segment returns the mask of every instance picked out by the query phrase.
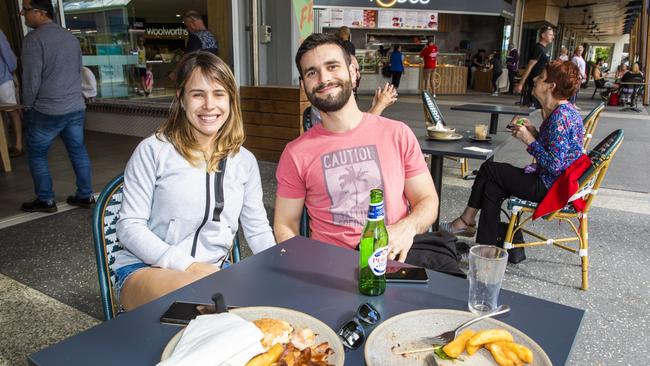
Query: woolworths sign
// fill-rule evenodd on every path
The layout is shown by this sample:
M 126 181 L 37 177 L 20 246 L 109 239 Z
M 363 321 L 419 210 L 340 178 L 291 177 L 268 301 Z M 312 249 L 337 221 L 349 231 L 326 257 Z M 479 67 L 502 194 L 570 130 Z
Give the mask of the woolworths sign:
M 188 31 L 182 26 L 175 24 L 171 25 L 151 24 L 147 24 L 145 27 L 145 33 L 146 37 L 151 38 L 175 38 L 180 39 L 188 37 Z

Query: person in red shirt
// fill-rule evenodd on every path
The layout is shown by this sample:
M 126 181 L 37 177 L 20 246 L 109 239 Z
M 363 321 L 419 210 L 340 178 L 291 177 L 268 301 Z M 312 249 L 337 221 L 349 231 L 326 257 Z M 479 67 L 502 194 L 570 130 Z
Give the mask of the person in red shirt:
M 435 84 L 433 78 L 435 70 L 437 63 L 438 47 L 434 44 L 432 40 L 429 40 L 426 47 L 420 52 L 420 56 L 424 61 L 423 76 L 424 80 L 424 90 L 431 91 L 434 97 L 435 95 Z

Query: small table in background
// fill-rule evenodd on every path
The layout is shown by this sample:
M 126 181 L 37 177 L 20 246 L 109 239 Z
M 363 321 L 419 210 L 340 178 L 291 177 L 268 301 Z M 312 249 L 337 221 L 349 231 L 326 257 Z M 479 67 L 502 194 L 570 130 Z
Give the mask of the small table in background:
M 5 172 L 11 172 L 11 164 L 9 155 L 7 138 L 5 133 L 4 118 L 4 112 L 8 112 L 22 108 L 19 104 L 4 103 L 0 103 L 0 154 Z
M 497 105 L 469 104 L 462 105 L 451 107 L 451 110 L 475 112 L 489 113 L 491 114 L 489 134 L 497 134 L 498 122 L 499 114 L 516 115 L 529 116 L 535 109 L 516 107 Z
M 441 141 L 428 139 L 425 128 L 413 128 L 414 132 L 418 140 L 422 153 L 431 155 L 431 163 L 430 170 L 439 199 L 438 204 L 438 212 L 440 212 L 440 205 L 442 194 L 442 181 L 444 157 L 445 156 L 483 160 L 488 160 L 492 159 L 494 155 L 508 140 L 512 135 L 509 133 L 502 133 L 491 135 L 492 139 L 490 142 L 474 142 L 470 140 L 467 133 L 463 133 L 463 139 L 455 141 Z M 465 147 L 470 147 L 472 146 L 492 150 L 489 152 L 479 152 L 465 149 Z M 432 227 L 434 231 L 438 230 L 439 222 L 437 218 Z

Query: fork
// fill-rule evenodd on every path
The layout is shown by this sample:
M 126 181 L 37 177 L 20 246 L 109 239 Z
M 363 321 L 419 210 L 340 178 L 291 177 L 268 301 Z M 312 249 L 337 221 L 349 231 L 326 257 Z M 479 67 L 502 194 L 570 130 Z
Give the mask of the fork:
M 464 323 L 459 326 L 454 330 L 448 331 L 440 334 L 434 337 L 427 337 L 421 339 L 428 344 L 439 345 L 444 345 L 454 340 L 463 329 L 477 322 L 487 318 L 506 313 L 510 311 L 510 307 L 507 305 L 501 305 L 494 310 L 490 312 L 480 316 L 472 319 Z

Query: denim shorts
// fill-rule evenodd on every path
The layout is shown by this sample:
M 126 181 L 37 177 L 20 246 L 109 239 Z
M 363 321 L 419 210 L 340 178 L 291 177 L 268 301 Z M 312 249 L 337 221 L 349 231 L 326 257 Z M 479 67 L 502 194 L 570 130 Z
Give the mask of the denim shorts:
M 115 275 L 116 281 L 115 285 L 117 296 L 119 302 L 119 297 L 121 290 L 123 286 L 126 281 L 132 274 L 141 269 L 151 267 L 143 262 L 139 262 L 121 267 L 115 271 Z

